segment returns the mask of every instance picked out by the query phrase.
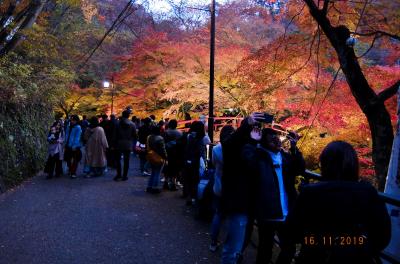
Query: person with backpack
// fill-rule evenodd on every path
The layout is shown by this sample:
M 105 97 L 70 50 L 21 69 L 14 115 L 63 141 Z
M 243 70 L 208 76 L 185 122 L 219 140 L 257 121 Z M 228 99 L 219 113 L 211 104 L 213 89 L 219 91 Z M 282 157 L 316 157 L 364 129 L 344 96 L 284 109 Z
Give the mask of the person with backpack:
M 146 191 L 146 192 L 151 193 L 160 193 L 161 191 L 159 187 L 160 179 L 160 175 L 164 165 L 167 163 L 167 152 L 165 147 L 165 143 L 163 138 L 160 134 L 160 127 L 154 125 L 151 130 L 151 135 L 148 136 L 147 143 L 147 152 L 146 157 L 151 166 L 151 173 Z
M 130 154 L 132 150 L 132 144 L 133 140 L 137 137 L 136 128 L 132 121 L 129 118 L 129 112 L 126 110 L 122 112 L 122 117 L 120 121 L 116 127 L 116 131 L 114 135 L 114 140 L 113 138 L 115 149 L 115 161 L 117 169 L 117 174 L 114 178 L 114 181 L 120 181 L 120 180 L 124 181 L 128 180 L 128 174 L 129 166 Z M 124 164 L 123 165 L 123 175 L 121 168 L 121 155 L 123 155 Z
M 166 179 L 163 188 L 168 189 L 172 191 L 177 191 L 176 184 L 176 180 L 180 171 L 179 153 L 180 147 L 179 145 L 181 141 L 180 140 L 183 135 L 181 131 L 177 130 L 177 122 L 174 118 L 168 122 L 167 129 L 164 134 L 164 139 L 166 143 L 166 149 L 168 156 L 168 165 L 166 169 Z
M 191 125 L 187 138 L 184 157 L 185 161 L 184 168 L 184 182 L 183 195 L 187 198 L 186 205 L 193 205 L 196 203 L 197 195 L 197 191 L 198 185 L 200 178 L 200 166 L 204 166 L 206 159 L 206 144 L 210 142 L 209 138 L 205 133 L 205 128 L 203 123 L 199 121 L 194 121 Z
M 80 119 L 79 119 L 78 115 L 72 115 L 69 123 L 67 126 L 65 138 L 66 138 L 65 144 L 64 159 L 67 163 L 69 170 L 70 177 L 73 179 L 77 178 L 76 173 L 77 168 L 78 164 L 82 157 L 82 154 L 80 149 L 82 145 L 81 142 L 81 135 L 82 131 L 79 123 Z

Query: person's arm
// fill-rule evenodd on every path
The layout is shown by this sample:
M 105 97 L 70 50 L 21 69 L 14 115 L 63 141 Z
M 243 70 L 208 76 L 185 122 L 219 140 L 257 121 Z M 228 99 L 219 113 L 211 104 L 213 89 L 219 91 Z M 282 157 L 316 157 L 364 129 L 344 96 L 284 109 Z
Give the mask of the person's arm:
M 73 150 L 75 150 L 80 147 L 80 140 L 82 131 L 80 126 L 78 125 L 76 126 L 75 127 L 75 135 L 73 137 L 73 142 L 72 146 Z
M 103 147 L 106 149 L 109 147 L 106 135 L 104 129 L 102 129 L 101 135 L 102 133 L 101 138 Z
M 158 143 L 159 145 L 160 153 L 161 157 L 165 160 L 167 160 L 167 154 L 164 140 L 160 135 L 160 138 L 158 142 L 160 143 Z
M 136 141 L 138 137 L 137 134 L 137 132 L 135 124 L 132 124 L 132 136 L 133 140 L 135 140 Z

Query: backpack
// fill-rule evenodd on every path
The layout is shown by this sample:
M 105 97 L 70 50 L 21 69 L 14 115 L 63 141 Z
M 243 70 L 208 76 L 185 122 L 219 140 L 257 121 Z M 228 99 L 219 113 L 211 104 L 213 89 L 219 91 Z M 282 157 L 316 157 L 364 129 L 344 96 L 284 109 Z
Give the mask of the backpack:
M 187 139 L 184 156 L 186 166 L 187 165 L 192 165 L 199 166 L 200 163 L 201 151 L 202 146 L 203 148 L 202 139 L 198 139 L 193 136 L 194 135 L 188 134 Z
M 165 161 L 164 160 L 157 152 L 150 148 L 149 140 L 151 136 L 150 135 L 147 139 L 147 151 L 146 158 L 150 164 L 154 165 L 155 166 L 159 166 L 163 165 Z

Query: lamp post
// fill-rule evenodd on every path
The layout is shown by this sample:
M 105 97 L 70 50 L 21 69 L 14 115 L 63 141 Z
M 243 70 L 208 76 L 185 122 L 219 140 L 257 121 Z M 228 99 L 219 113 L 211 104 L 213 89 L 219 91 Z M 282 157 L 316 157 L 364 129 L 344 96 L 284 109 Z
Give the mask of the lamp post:
M 211 26 L 210 47 L 210 82 L 209 87 L 210 85 L 209 92 L 209 108 L 208 129 L 208 134 L 212 143 L 214 140 L 213 136 L 214 122 L 214 110 L 213 112 L 214 106 L 214 69 L 215 47 L 215 0 L 212 0 L 211 7 L 210 12 L 211 10 Z
M 111 85 L 111 96 L 112 94 L 111 103 L 111 114 L 113 114 L 113 109 L 114 93 L 114 79 L 112 76 L 111 81 L 112 82 L 106 81 L 103 82 L 103 87 L 106 89 L 110 88 Z

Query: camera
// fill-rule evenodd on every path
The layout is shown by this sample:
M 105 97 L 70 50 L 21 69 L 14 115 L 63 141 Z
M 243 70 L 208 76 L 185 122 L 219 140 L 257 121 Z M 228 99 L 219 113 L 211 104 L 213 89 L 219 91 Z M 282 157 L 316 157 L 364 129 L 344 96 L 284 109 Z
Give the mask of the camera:
M 256 121 L 263 123 L 270 124 L 274 121 L 273 120 L 274 116 L 265 112 L 261 113 L 256 113 L 256 119 L 255 117 Z

